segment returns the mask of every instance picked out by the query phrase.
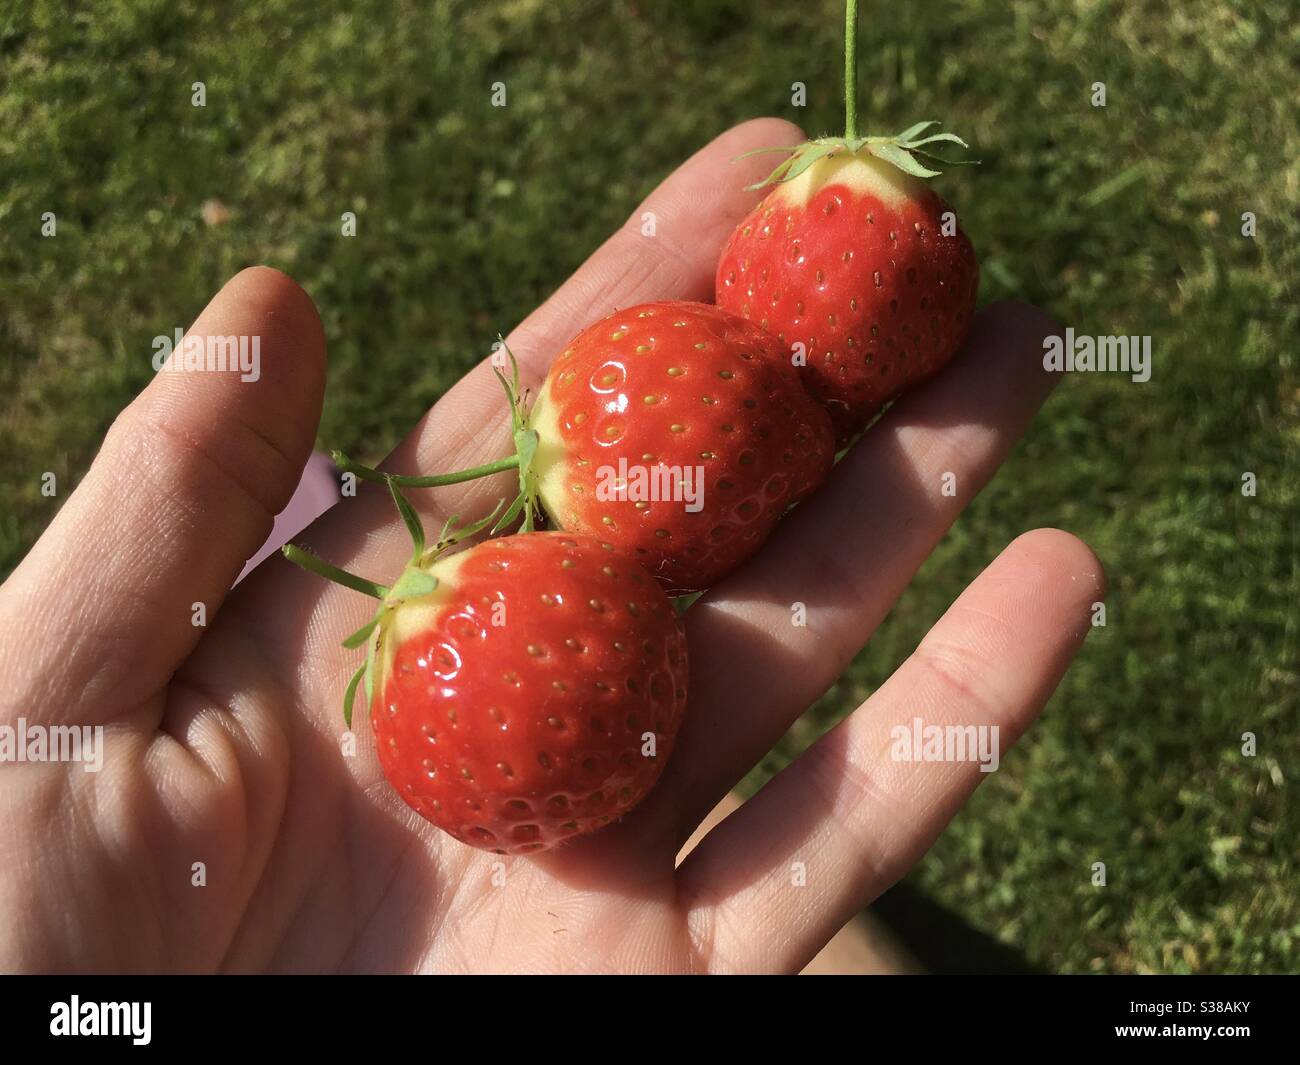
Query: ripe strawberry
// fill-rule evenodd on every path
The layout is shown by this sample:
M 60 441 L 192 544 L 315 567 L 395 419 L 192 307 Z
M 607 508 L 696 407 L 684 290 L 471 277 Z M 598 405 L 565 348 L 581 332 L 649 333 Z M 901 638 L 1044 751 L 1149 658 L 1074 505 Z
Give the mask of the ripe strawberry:
M 829 419 L 807 395 L 780 343 L 749 323 L 707 304 L 663 301 L 626 308 L 586 328 L 555 359 L 527 422 L 539 437 L 531 463 L 532 486 L 547 515 L 563 529 L 597 536 L 627 550 L 673 594 L 707 588 L 759 548 L 788 506 L 813 491 L 827 476 L 834 456 Z M 701 495 L 688 506 L 685 491 L 668 492 L 673 486 L 698 489 Z M 687 472 L 685 481 L 669 476 L 669 471 Z
M 347 641 L 347 647 L 369 642 L 368 660 L 344 696 L 347 717 L 359 677 L 365 677 L 373 729 L 384 775 L 406 804 L 463 843 L 502 853 L 531 853 L 600 827 L 630 811 L 656 782 L 673 747 L 685 707 L 687 668 L 684 631 L 665 593 L 636 563 L 605 541 L 561 532 L 534 532 L 490 540 L 453 556 L 438 557 L 456 539 L 446 534 L 426 553 L 418 520 L 390 482 L 417 545 L 412 561 L 392 588 L 371 587 L 295 547 L 285 548 L 290 558 L 312 570 L 383 598 L 377 618 Z M 486 522 L 457 534 L 466 537 Z
M 817 160 L 793 180 L 779 185 L 741 223 L 722 252 L 717 271 L 717 304 L 749 319 L 778 337 L 786 351 L 801 342 L 806 353 L 805 385 L 829 410 L 840 444 L 854 436 L 887 401 L 946 365 L 963 343 L 968 330 L 978 286 L 978 266 L 970 242 L 958 226 L 949 237 L 942 233 L 947 205 L 921 181 L 864 151 L 855 155 L 846 150 Z
M 610 315 L 580 332 L 554 361 L 531 412 L 526 413 L 516 371 L 513 382 L 497 371 L 510 399 L 516 455 L 474 469 L 430 476 L 385 474 L 333 452 L 339 467 L 364 479 L 411 487 L 432 487 L 461 482 L 512 468 L 519 470 L 520 493 L 492 531 L 504 529 L 522 513 L 524 532 L 544 517 L 564 530 L 594 535 L 628 552 L 672 595 L 707 589 L 759 549 L 788 506 L 812 492 L 826 478 L 834 459 L 833 435 L 828 414 L 808 395 L 779 340 L 743 319 L 707 304 L 670 301 L 633 306 Z
M 668 598 L 639 566 L 606 543 L 579 534 L 533 532 L 491 540 L 434 564 L 427 572 L 439 581 L 434 593 L 401 606 L 380 638 L 371 720 L 385 777 L 412 808 L 459 840 L 486 849 L 514 853 L 535 851 L 604 825 L 637 805 L 658 778 L 680 727 L 686 696 L 686 639 Z
M 936 142 L 965 143 L 950 133 L 923 135 L 935 122 L 920 123 L 895 137 L 857 137 L 853 98 L 853 5 L 850 0 L 847 16 L 846 79 L 846 137 L 817 139 L 797 148 L 767 179 L 777 187 L 740 223 L 722 252 L 716 275 L 717 305 L 747 318 L 778 337 L 788 352 L 801 343 L 806 359 L 804 383 L 830 412 L 841 446 L 854 436 L 887 401 L 945 366 L 965 341 L 978 288 L 978 266 L 972 246 L 946 205 L 921 179 L 937 174 L 919 162 Z

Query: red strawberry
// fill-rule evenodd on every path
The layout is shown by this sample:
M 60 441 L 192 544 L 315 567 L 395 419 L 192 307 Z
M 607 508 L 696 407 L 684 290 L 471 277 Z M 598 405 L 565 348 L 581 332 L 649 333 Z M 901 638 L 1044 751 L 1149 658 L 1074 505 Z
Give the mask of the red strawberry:
M 671 753 L 686 703 L 687 664 L 684 631 L 666 594 L 636 563 L 605 541 L 561 532 L 532 532 L 488 541 L 456 555 L 439 557 L 457 538 L 447 533 L 427 552 L 418 519 L 391 480 L 389 486 L 416 541 L 412 561 L 392 588 L 368 584 L 291 545 L 284 552 L 303 567 L 383 599 L 376 618 L 344 643 L 351 648 L 369 642 L 369 656 L 344 695 L 347 720 L 358 681 L 364 675 L 378 754 L 385 777 L 410 807 L 463 843 L 503 853 L 531 853 L 598 828 L 630 811 L 654 785 Z M 486 520 L 456 534 L 463 538 L 478 530 Z
M 750 319 L 806 358 L 805 385 L 829 410 L 841 446 L 862 429 L 885 403 L 945 365 L 965 341 L 978 289 L 978 265 L 972 247 L 947 205 L 920 179 L 936 175 L 916 157 L 931 158 L 931 146 L 938 143 L 966 144 L 951 133 L 926 133 L 936 122 L 921 122 L 894 137 L 857 137 L 855 103 L 855 1 L 848 0 L 846 14 L 846 135 L 841 138 L 822 138 L 797 147 L 766 181 L 778 185 L 737 228 L 722 252 L 716 276 L 717 305 Z
M 780 342 L 743 320 L 706 304 L 665 301 L 630 307 L 597 322 L 580 333 L 554 361 L 528 421 L 539 436 L 529 482 L 546 513 L 563 529 L 596 535 L 628 551 L 672 593 L 708 588 L 758 549 L 788 506 L 818 487 L 830 470 L 834 452 L 829 419 L 807 395 Z
M 562 529 L 594 535 L 628 552 L 672 595 L 708 588 L 759 549 L 788 506 L 814 490 L 827 476 L 834 459 L 833 434 L 828 414 L 808 395 L 780 342 L 753 324 L 708 304 L 660 301 L 615 312 L 580 332 L 554 361 L 531 412 L 526 415 L 518 383 L 498 373 L 510 397 L 516 455 L 474 469 L 429 476 L 388 475 L 333 453 L 340 467 L 360 477 L 410 487 L 432 487 L 461 482 L 514 467 L 519 471 L 520 493 L 493 531 L 505 528 L 522 513 L 525 532 L 543 515 Z
M 439 582 L 435 592 L 400 606 L 380 635 L 371 716 L 383 773 L 409 806 L 462 842 L 511 854 L 535 851 L 602 826 L 633 808 L 657 781 L 681 723 L 686 693 L 686 646 L 681 626 L 666 595 L 635 563 L 608 544 L 580 535 L 535 532 L 495 539 L 435 563 L 426 571 Z
M 793 180 L 779 185 L 738 227 L 723 251 L 717 270 L 718 306 L 742 315 L 777 336 L 787 350 L 801 343 L 806 353 L 805 385 L 829 410 L 841 444 L 856 434 L 885 403 L 945 365 L 962 345 L 968 330 L 978 286 L 978 264 L 967 236 L 949 220 L 950 235 L 944 235 L 946 204 L 920 180 L 864 151 L 853 155 L 846 150 L 817 160 Z

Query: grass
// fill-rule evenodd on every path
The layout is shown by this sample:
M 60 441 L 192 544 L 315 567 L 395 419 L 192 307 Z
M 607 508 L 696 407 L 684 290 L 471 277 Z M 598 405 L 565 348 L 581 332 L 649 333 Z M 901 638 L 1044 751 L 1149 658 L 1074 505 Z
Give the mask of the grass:
M 1300 782 L 1297 513 L 1300 508 L 1300 377 L 1297 373 L 1300 144 L 1294 121 L 1300 32 L 1288 2 L 952 2 L 918 5 L 864 4 L 860 31 L 862 123 L 883 132 L 938 117 L 973 143 L 984 165 L 939 179 L 983 257 L 983 300 L 1015 295 L 1041 303 L 1082 334 L 1151 334 L 1155 356 L 1150 384 L 1105 375 L 1068 377 L 1002 474 L 959 522 L 868 649 L 746 783 L 751 789 L 882 682 L 964 585 L 1019 531 L 1061 525 L 1093 544 L 1112 579 L 1107 627 L 1096 631 L 1043 718 L 910 878 L 909 887 L 1036 968 L 1059 972 L 1284 971 L 1300 968 L 1300 824 L 1291 792 Z M 840 4 L 670 0 L 468 3 L 269 1 L 250 8 L 169 1 L 100 4 L 91 16 L 41 0 L 0 14 L 0 455 L 0 572 L 15 565 L 58 506 L 39 492 L 42 471 L 75 484 L 116 412 L 148 381 L 151 337 L 185 324 L 239 267 L 264 261 L 292 273 L 316 299 L 331 343 L 331 379 L 320 439 L 366 460 L 385 453 L 428 403 L 567 276 L 671 167 L 728 124 L 759 114 L 786 115 L 816 134 L 840 127 Z M 202 205 L 216 198 L 230 209 L 225 225 L 205 226 Z M 488 106 L 491 82 L 508 84 L 509 107 Z M 58 214 L 57 239 L 38 236 L 42 212 Z M 339 238 L 340 215 L 358 212 L 358 236 Z M 807 82 L 808 107 L 790 106 L 791 82 Z M 191 107 L 191 83 L 206 82 L 207 108 Z M 1256 757 L 1239 753 L 1245 731 L 1259 737 Z M 1088 103 L 1096 81 L 1106 83 L 1107 107 Z M 1106 862 L 1108 887 L 1091 886 L 1096 861 Z M 1240 235 L 1244 211 L 1258 218 L 1255 238 Z M 1242 496 L 1245 471 L 1258 476 L 1258 495 Z

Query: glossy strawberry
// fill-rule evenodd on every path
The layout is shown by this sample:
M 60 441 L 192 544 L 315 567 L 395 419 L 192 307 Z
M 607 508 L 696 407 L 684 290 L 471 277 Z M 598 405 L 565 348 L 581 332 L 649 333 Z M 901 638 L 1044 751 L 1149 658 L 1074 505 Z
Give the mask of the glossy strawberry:
M 365 661 L 352 677 L 343 698 L 345 721 L 350 728 L 356 691 L 363 680 L 383 774 L 408 805 L 461 842 L 503 853 L 531 853 L 598 828 L 630 811 L 655 784 L 673 747 L 686 703 L 687 663 L 683 628 L 667 595 L 636 563 L 608 543 L 578 534 L 528 532 L 483 543 L 453 556 L 447 550 L 493 523 L 501 509 L 465 527 L 450 518 L 433 546 L 426 547 L 423 525 L 393 476 L 381 474 L 413 539 L 412 558 L 391 587 L 349 574 L 292 543 L 282 550 L 296 565 L 381 601 L 373 619 L 343 642 L 346 648 L 368 647 Z
M 847 0 L 845 48 L 845 136 L 815 139 L 793 149 L 763 183 L 777 186 L 738 226 L 721 253 L 716 276 L 717 305 L 752 320 L 806 362 L 802 370 L 805 384 L 831 414 L 839 446 L 849 442 L 884 404 L 944 366 L 959 351 L 968 331 L 978 289 L 978 264 L 971 245 L 950 208 L 922 181 L 939 173 L 926 165 L 937 145 L 967 145 L 952 133 L 932 131 L 938 122 L 921 122 L 895 136 L 858 136 L 855 97 L 856 0 Z
M 777 186 L 737 228 L 719 260 L 716 282 L 718 306 L 744 316 L 775 335 L 788 352 L 801 344 L 806 355 L 805 384 L 832 415 L 839 443 L 847 442 L 886 402 L 943 367 L 959 349 L 968 331 L 978 287 L 978 266 L 971 244 L 946 205 L 925 183 L 865 151 L 820 158 L 795 178 Z
M 597 828 L 626 813 L 642 799 L 660 775 L 680 725 L 686 698 L 686 649 L 682 628 L 666 595 L 630 558 L 594 538 L 557 532 L 533 532 L 492 540 L 433 563 L 424 571 L 438 583 L 431 593 L 404 601 L 379 628 L 371 716 L 383 773 L 407 804 L 457 839 L 485 849 L 514 853 L 532 852 Z
M 528 484 L 548 516 L 562 529 L 596 535 L 629 552 L 673 594 L 708 588 L 760 547 L 787 507 L 823 482 L 834 459 L 829 418 L 807 395 L 780 342 L 739 317 L 700 303 L 663 302 L 628 307 L 583 330 L 554 360 L 527 423 L 538 436 Z

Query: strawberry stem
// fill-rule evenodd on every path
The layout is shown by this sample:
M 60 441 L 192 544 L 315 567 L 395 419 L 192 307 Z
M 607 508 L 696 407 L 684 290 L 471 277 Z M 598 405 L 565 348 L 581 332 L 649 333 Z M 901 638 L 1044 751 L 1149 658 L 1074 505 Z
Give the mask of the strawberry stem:
M 337 467 L 344 472 L 351 473 L 363 480 L 378 482 L 386 482 L 402 487 L 420 488 L 435 487 L 465 482 L 508 470 L 518 468 L 520 460 L 517 454 L 477 467 L 445 474 L 421 476 L 389 474 L 355 462 L 339 451 L 333 451 L 331 455 Z
M 326 562 L 310 552 L 293 544 L 285 544 L 281 551 L 287 559 L 304 569 L 351 589 L 382 600 L 389 593 L 387 587 L 347 572 Z
M 846 0 L 845 51 L 845 140 L 852 141 L 857 140 L 856 89 L 856 0 Z

